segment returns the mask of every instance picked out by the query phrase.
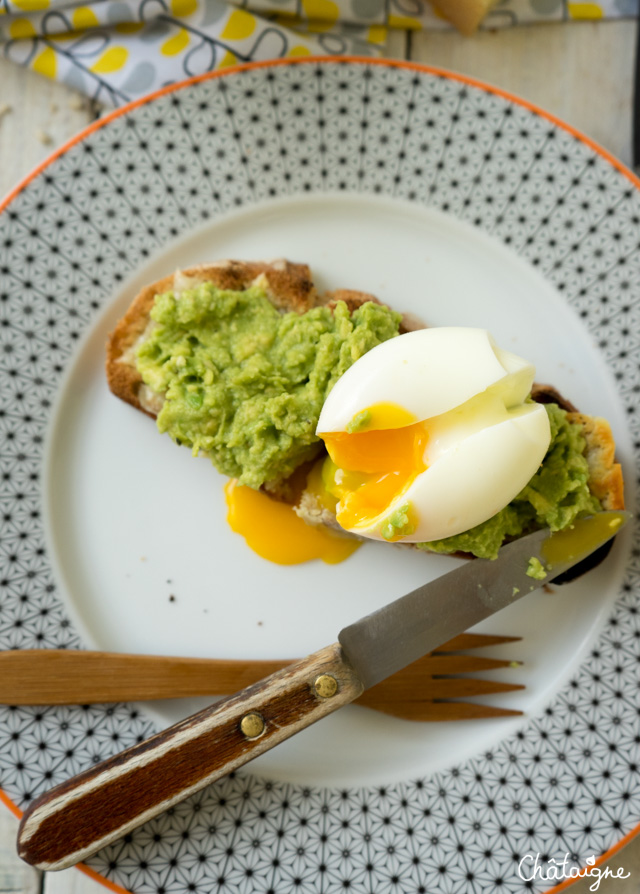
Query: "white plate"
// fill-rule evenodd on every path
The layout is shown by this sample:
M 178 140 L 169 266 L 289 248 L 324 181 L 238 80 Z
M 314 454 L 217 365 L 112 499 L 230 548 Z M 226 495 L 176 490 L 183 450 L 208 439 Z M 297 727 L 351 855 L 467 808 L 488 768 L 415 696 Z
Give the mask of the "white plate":
M 178 268 L 221 258 L 275 258 L 283 245 L 290 260 L 307 260 L 323 287 L 358 286 L 434 325 L 470 324 L 490 329 L 499 344 L 534 361 L 543 381 L 554 382 L 581 407 L 605 408 L 620 437 L 621 453 L 628 445 L 620 402 L 579 320 L 555 290 L 524 261 L 484 234 L 439 212 L 397 201 L 339 194 L 280 200 L 233 214 L 186 237 L 148 263 L 123 288 L 79 349 L 61 388 L 47 451 L 44 487 L 52 552 L 76 625 L 95 648 L 125 652 L 244 658 L 300 657 L 334 641 L 340 628 L 461 562 L 370 543 L 341 565 L 277 566 L 252 553 L 227 524 L 222 475 L 158 435 L 151 421 L 114 399 L 105 385 L 103 348 L 107 334 L 140 287 Z M 465 734 L 469 723 L 415 724 L 352 707 L 254 762 L 253 773 L 303 784 L 368 785 L 427 774 L 467 758 L 520 727 L 522 720 L 473 722 L 473 739 Z M 504 672 L 528 689 L 497 701 L 531 712 L 548 700 L 576 666 L 616 596 L 622 565 L 611 561 L 575 585 L 530 596 L 479 628 L 488 632 L 526 634 L 523 643 L 501 649 L 525 661 L 525 670 Z M 165 724 L 189 713 L 195 705 L 166 704 L 160 718 Z M 339 762 L 329 744 L 338 736 L 342 745 Z M 362 761 L 361 740 L 366 730 L 368 760 Z M 522 311 L 534 305 L 539 312 L 529 320 Z M 549 334 L 547 320 L 556 320 L 557 332 Z
M 78 644 L 111 650 L 223 657 L 295 657 L 334 641 L 341 626 L 455 565 L 457 561 L 368 544 L 342 565 L 274 566 L 254 555 L 226 525 L 221 475 L 158 435 L 151 421 L 109 395 L 103 374 L 105 336 L 141 285 L 184 266 L 222 258 L 267 259 L 280 256 L 309 263 L 319 288 L 358 287 L 435 325 L 465 324 L 487 327 L 501 345 L 535 362 L 539 381 L 550 381 L 585 412 L 607 414 L 630 482 L 634 454 L 627 420 L 636 425 L 638 306 L 632 299 L 640 253 L 635 236 L 640 200 L 629 179 L 585 144 L 518 103 L 409 66 L 322 63 L 255 68 L 196 83 L 119 114 L 86 136 L 30 183 L 0 216 L 0 265 L 10 297 L 2 373 L 11 429 L 6 469 L 17 467 L 15 442 L 29 440 L 29 459 L 44 472 L 19 499 L 25 475 L 5 478 L 7 590 L 0 625 L 5 646 Z M 525 846 L 553 856 L 600 854 L 635 824 L 640 813 L 640 793 L 624 797 L 610 762 L 628 767 L 637 746 L 618 734 L 635 723 L 635 573 L 626 560 L 629 545 L 621 537 L 607 563 L 575 584 L 530 596 L 480 629 L 525 636 L 518 646 L 491 650 L 526 662 L 505 676 L 528 686 L 499 703 L 524 708 L 526 719 L 418 725 L 350 707 L 257 760 L 247 775 L 224 781 L 151 826 L 174 843 L 168 848 L 154 841 L 148 826 L 90 862 L 113 881 L 140 892 L 160 877 L 195 880 L 235 872 L 243 890 L 260 890 L 268 867 L 278 893 L 294 889 L 298 863 L 308 891 L 336 890 L 347 876 L 363 880 L 378 872 L 378 891 L 393 864 L 402 878 L 418 878 L 414 855 L 433 890 L 446 890 L 438 865 L 501 877 L 510 891 L 523 885 L 510 854 Z M 17 803 L 197 705 L 183 702 L 150 706 L 5 712 L 0 715 L 0 771 L 5 789 Z M 361 820 L 363 803 L 375 811 L 382 785 L 395 805 L 393 857 L 388 850 L 389 824 Z M 179 830 L 196 829 L 207 860 L 177 871 L 169 862 L 192 852 Z M 233 853 L 224 856 L 217 828 L 234 822 L 240 807 L 252 820 L 235 828 Z M 27 499 L 43 511 L 21 542 L 16 525 Z M 629 655 L 623 663 L 605 623 L 613 609 Z M 433 845 L 430 816 L 455 817 Z M 561 790 L 578 785 L 580 808 L 569 808 Z M 31 561 L 39 561 L 36 578 L 10 576 Z M 306 805 L 304 827 L 282 800 Z M 593 776 L 606 821 L 588 822 L 599 811 L 589 779 Z M 269 821 L 293 826 L 283 846 Z M 461 857 L 458 819 L 473 855 Z M 313 846 L 328 823 L 332 831 L 318 853 Z M 455 890 L 477 890 L 463 872 Z M 492 840 L 490 861 L 480 853 L 487 834 Z M 627 594 L 616 604 L 625 567 Z M 59 625 L 62 610 L 71 616 L 72 627 Z M 48 556 L 35 556 L 43 536 Z M 291 846 L 288 861 L 273 856 Z M 331 885 L 320 866 L 332 866 Z

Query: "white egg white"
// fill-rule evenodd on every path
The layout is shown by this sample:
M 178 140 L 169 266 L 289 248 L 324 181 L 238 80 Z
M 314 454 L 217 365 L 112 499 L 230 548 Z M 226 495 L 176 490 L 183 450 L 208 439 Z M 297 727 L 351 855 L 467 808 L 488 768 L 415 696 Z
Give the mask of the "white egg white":
M 318 425 L 318 434 L 345 431 L 355 415 L 381 402 L 401 406 L 426 427 L 428 436 L 424 457 L 427 468 L 373 520 L 348 529 L 364 537 L 381 540 L 386 523 L 397 509 L 410 505 L 414 529 L 398 538 L 408 543 L 443 539 L 467 530 L 497 514 L 522 490 L 538 469 L 550 444 L 550 426 L 544 406 L 527 401 L 536 371 L 530 363 L 498 348 L 486 330 L 446 327 L 416 331 L 385 342 L 362 357 L 339 379 L 324 405 Z
M 340 378 L 324 403 L 317 426 L 317 434 L 345 431 L 352 418 L 361 411 L 378 403 L 393 403 L 401 405 L 419 421 L 439 415 L 460 405 L 499 381 L 503 381 L 505 401 L 509 407 L 519 404 L 529 395 L 535 372 L 533 365 L 511 353 L 498 349 L 487 330 L 461 327 L 439 327 L 410 332 L 382 343 L 357 360 Z

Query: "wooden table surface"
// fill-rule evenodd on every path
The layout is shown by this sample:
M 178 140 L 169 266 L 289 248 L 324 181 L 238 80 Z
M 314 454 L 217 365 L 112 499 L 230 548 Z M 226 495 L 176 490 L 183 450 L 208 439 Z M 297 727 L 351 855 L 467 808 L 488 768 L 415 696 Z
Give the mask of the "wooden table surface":
M 412 59 L 432 66 L 461 72 L 495 85 L 535 103 L 577 128 L 617 156 L 624 163 L 630 166 L 634 59 L 636 23 L 629 20 L 591 23 L 551 24 L 482 33 L 468 40 L 455 33 L 420 34 L 392 33 L 387 52 L 390 57 Z M 8 107 L 0 119 L 0 198 L 6 194 L 57 147 L 100 115 L 98 107 L 70 90 L 0 59 L 0 111 Z M 61 873 L 40 874 L 19 861 L 15 855 L 16 819 L 0 804 L 0 894 L 97 894 L 106 888 L 74 868 Z M 603 880 L 599 889 L 602 894 L 636 894 L 640 889 L 640 836 L 610 860 L 611 871 L 623 866 L 627 879 Z M 570 888 L 576 894 L 588 894 L 588 878 Z

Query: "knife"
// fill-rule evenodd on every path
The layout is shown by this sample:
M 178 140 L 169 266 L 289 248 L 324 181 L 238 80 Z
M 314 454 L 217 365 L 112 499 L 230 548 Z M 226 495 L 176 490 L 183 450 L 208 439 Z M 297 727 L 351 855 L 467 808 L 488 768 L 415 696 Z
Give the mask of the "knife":
M 616 535 L 631 517 L 628 512 L 610 511 L 577 520 L 571 528 L 555 534 L 542 530 L 502 547 L 497 560 L 475 560 L 415 590 L 341 630 L 337 642 L 281 670 L 234 695 L 221 700 L 173 726 L 83 772 L 40 796 L 24 813 L 18 832 L 18 851 L 20 858 L 44 871 L 64 869 L 84 859 L 184 799 L 358 697 L 364 691 L 466 629 L 562 575 Z

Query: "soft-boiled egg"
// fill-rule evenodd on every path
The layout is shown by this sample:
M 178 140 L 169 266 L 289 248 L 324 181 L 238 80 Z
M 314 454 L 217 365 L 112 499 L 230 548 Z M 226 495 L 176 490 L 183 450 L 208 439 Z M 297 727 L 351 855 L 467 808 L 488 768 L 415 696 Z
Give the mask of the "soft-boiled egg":
M 357 360 L 337 382 L 322 407 L 317 430 L 330 454 L 322 470 L 322 485 L 335 504 L 337 519 L 342 528 L 367 538 L 392 541 L 420 542 L 438 540 L 461 533 L 492 517 L 517 495 L 538 470 L 550 443 L 550 427 L 545 407 L 528 400 L 535 372 L 533 365 L 496 345 L 486 329 L 444 327 L 414 331 L 384 342 Z

